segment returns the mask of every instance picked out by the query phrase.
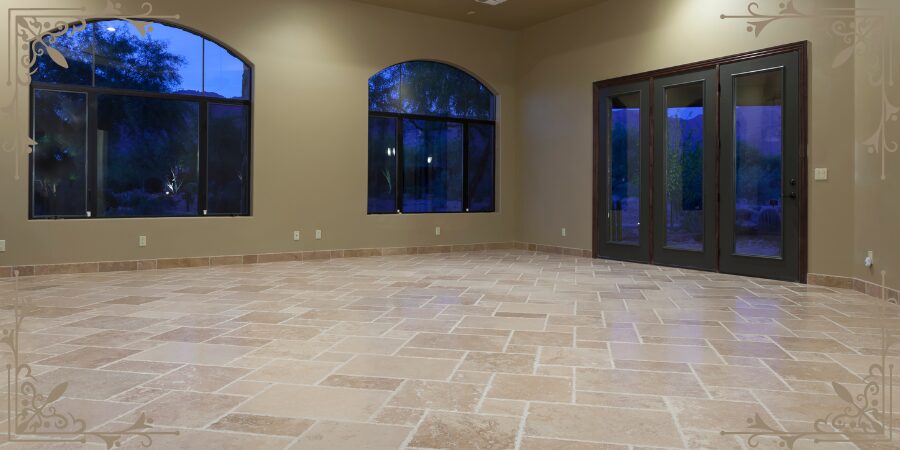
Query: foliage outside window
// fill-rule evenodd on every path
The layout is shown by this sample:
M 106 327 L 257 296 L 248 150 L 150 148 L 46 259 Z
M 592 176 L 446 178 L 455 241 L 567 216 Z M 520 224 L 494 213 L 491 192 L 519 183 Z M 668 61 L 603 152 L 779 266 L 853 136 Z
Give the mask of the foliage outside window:
M 390 67 L 369 78 L 368 214 L 462 212 L 491 212 L 495 210 L 494 187 L 495 181 L 495 97 L 487 87 L 466 72 L 442 63 L 426 61 L 411 61 Z
M 153 31 L 143 36 L 125 20 L 90 22 L 84 30 L 61 35 L 52 45 L 59 53 L 39 55 L 32 83 L 32 134 L 36 144 L 32 155 L 31 218 L 108 217 L 155 217 L 250 214 L 250 95 L 251 73 L 250 66 L 216 42 L 182 29 L 158 23 L 152 24 Z M 59 63 L 59 54 L 65 58 L 65 67 Z

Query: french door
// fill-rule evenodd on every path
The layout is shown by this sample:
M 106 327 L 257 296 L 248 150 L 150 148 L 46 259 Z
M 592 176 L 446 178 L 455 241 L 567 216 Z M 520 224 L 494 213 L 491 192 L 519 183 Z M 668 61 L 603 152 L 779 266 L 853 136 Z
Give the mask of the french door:
M 596 129 L 595 160 L 594 252 L 597 257 L 634 261 L 793 281 L 805 280 L 805 214 L 805 111 L 801 105 L 805 60 L 805 43 L 788 46 L 595 84 Z

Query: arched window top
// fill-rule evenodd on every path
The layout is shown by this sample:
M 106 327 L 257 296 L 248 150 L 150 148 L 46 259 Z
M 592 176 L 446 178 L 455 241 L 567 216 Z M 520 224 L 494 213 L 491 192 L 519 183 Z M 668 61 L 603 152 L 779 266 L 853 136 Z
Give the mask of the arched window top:
M 251 70 L 247 63 L 214 40 L 178 27 L 155 22 L 150 25 L 151 31 L 142 36 L 135 26 L 124 20 L 91 21 L 82 31 L 71 30 L 52 42 L 47 37 L 44 41 L 62 55 L 68 68 L 63 67 L 46 53 L 38 58 L 36 72 L 33 77 L 34 82 L 76 85 L 129 90 L 235 99 L 249 99 Z
M 430 61 L 409 61 L 386 68 L 369 79 L 369 109 L 373 112 L 381 112 L 485 120 L 495 120 L 495 96 L 486 86 L 471 75 L 462 70 L 446 64 Z

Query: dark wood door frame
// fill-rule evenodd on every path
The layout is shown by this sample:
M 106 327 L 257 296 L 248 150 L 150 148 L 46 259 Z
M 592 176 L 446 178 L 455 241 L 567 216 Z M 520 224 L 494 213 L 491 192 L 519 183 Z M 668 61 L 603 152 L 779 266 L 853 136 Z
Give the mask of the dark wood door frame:
M 607 160 L 606 149 L 600 136 L 599 109 L 602 104 L 601 92 L 610 87 L 644 81 L 649 82 L 652 89 L 654 79 L 703 70 L 715 70 L 717 80 L 720 80 L 720 66 L 726 64 L 786 53 L 797 52 L 799 60 L 799 92 L 798 167 L 799 247 L 798 270 L 800 282 L 806 283 L 808 268 L 808 123 L 808 89 L 809 81 L 808 66 L 809 44 L 808 40 L 712 59 L 656 70 L 613 78 L 593 83 L 593 192 L 592 213 L 593 221 L 592 232 L 593 254 L 595 258 L 600 258 L 600 224 L 602 212 L 600 206 L 602 198 L 601 191 L 601 181 L 598 176 L 600 169 L 605 170 L 604 164 Z M 721 146 L 720 130 L 716 126 L 716 147 L 717 153 Z M 654 140 L 654 129 L 650 123 L 650 142 L 652 147 Z M 717 97 L 715 101 L 718 106 L 721 95 L 721 84 L 717 89 Z M 718 201 L 717 204 L 717 224 L 716 239 L 719 240 Z M 653 198 L 654 183 L 651 176 L 650 197 Z M 717 169 L 717 191 L 719 187 L 718 173 Z M 719 271 L 717 254 L 716 271 Z M 650 262 L 654 263 L 651 250 Z M 649 116 L 653 116 L 652 105 Z M 651 216 L 651 222 L 657 219 Z M 652 160 L 650 170 L 653 171 Z

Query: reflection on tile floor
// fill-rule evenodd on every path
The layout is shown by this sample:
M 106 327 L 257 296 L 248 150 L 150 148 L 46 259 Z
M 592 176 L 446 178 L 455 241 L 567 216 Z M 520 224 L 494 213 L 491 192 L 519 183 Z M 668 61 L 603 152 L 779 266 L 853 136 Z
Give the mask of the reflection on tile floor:
M 845 407 L 830 384 L 836 380 L 857 393 L 870 364 L 879 361 L 881 339 L 874 319 L 887 316 L 886 325 L 900 329 L 900 308 L 854 292 L 724 275 L 511 250 L 472 253 L 360 258 L 214 268 L 23 278 L 18 292 L 38 309 L 23 325 L 21 349 L 45 391 L 66 380 L 70 385 L 59 405 L 105 430 L 147 414 L 158 427 L 181 429 L 181 435 L 156 437 L 152 448 L 394 449 L 398 448 L 529 449 L 748 448 L 744 437 L 719 435 L 720 430 L 743 430 L 754 413 L 773 425 L 792 430 L 811 430 L 813 421 Z M 4 323 L 10 327 L 14 282 L 0 279 Z M 795 448 L 857 448 L 850 444 L 817 444 L 800 440 Z M 900 389 L 895 390 L 896 415 L 895 426 L 900 426 Z M 778 448 L 778 441 L 762 438 L 759 448 Z M 123 447 L 140 448 L 141 440 L 131 438 Z

